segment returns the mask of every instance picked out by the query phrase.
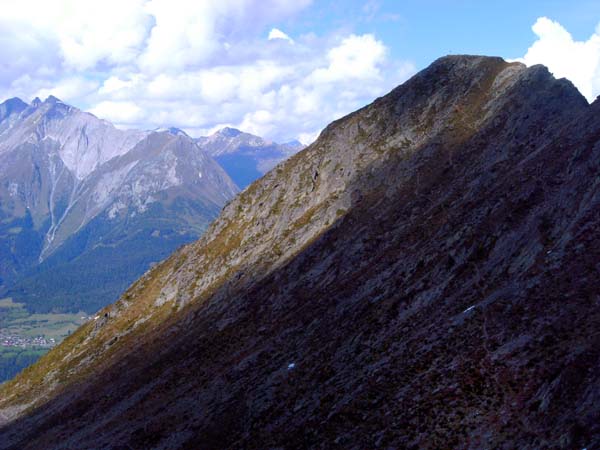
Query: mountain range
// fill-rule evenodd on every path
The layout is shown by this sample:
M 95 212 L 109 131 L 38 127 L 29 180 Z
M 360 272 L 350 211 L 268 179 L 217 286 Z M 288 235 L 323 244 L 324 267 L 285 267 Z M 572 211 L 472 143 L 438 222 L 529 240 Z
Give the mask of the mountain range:
M 449 56 L 438 60 L 384 97 L 326 127 L 317 141 L 280 164 L 231 200 L 199 240 L 180 248 L 134 283 L 116 303 L 107 307 L 39 361 L 0 388 L 0 449 L 72 448 L 246 448 L 521 448 L 600 448 L 600 298 L 596 281 L 600 273 L 600 100 L 590 105 L 567 79 L 556 80 L 545 68 L 478 56 Z
M 160 261 L 178 247 L 197 238 L 218 214 L 223 205 L 239 191 L 226 172 L 187 135 L 169 131 L 157 132 L 122 130 L 51 96 L 43 102 L 36 98 L 30 105 L 16 98 L 0 104 L 0 276 L 6 294 L 26 304 L 29 310 L 39 312 L 72 310 L 93 312 L 117 298 L 129 284 L 143 273 L 153 263 Z
M 209 136 L 196 139 L 197 144 L 214 158 L 226 171 L 240 188 L 243 189 L 270 170 L 282 161 L 304 148 L 300 142 L 295 140 L 282 144 L 278 144 L 259 137 L 230 127 L 226 127 Z

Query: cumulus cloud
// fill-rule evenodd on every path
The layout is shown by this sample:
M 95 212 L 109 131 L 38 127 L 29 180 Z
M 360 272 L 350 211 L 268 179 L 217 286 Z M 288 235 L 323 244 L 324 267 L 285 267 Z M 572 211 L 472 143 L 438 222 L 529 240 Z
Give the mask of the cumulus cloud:
M 102 101 L 93 108 L 90 112 L 97 116 L 108 120 L 118 124 L 125 123 L 134 123 L 143 117 L 143 111 L 137 104 L 127 101 Z
M 125 63 L 136 57 L 139 48 L 143 43 L 153 19 L 149 16 L 141 13 L 143 0 L 109 0 L 84 2 L 73 0 L 56 0 L 51 2 L 40 0 L 21 0 L 17 2 L 9 0 L 1 0 L 0 5 L 2 12 L 0 19 L 0 28 L 11 27 L 18 28 L 19 32 L 15 37 L 18 42 L 19 35 L 29 37 L 46 49 L 58 50 L 53 56 L 60 58 L 60 62 L 72 69 L 83 70 L 92 68 L 98 63 L 103 61 L 112 64 Z M 33 57 L 17 42 L 10 42 L 10 49 L 24 49 L 23 58 Z
M 76 0 L 19 0 L 0 0 L 0 57 L 4 63 L 0 78 L 0 97 L 20 96 L 27 100 L 52 94 L 123 127 L 152 128 L 175 125 L 194 135 L 205 134 L 221 126 L 234 126 L 276 140 L 298 138 L 305 142 L 313 139 L 326 124 L 383 94 L 413 74 L 416 68 L 410 62 L 390 60 L 386 45 L 373 34 L 297 35 L 293 39 L 279 27 L 311 4 L 311 0 L 233 0 L 203 1 L 175 0 L 110 0 L 83 2 Z
M 336 82 L 349 77 L 360 79 L 376 79 L 380 77 L 379 66 L 384 61 L 386 50 L 384 44 L 380 41 L 376 40 L 372 34 L 367 34 L 359 36 L 352 35 L 344 39 L 339 45 L 329 50 L 328 55 L 329 64 L 327 68 L 320 68 L 314 71 L 312 75 L 316 82 Z
M 35 94 L 36 97 L 42 98 L 46 98 L 50 95 L 53 95 L 65 101 L 77 101 L 78 99 L 90 94 L 96 92 L 99 87 L 99 82 L 79 76 L 74 76 L 70 77 L 62 78 L 56 82 L 50 83 L 44 87 L 40 88 Z
M 556 77 L 564 77 L 570 80 L 591 103 L 600 93 L 600 23 L 592 35 L 585 41 L 574 40 L 572 36 L 561 24 L 546 17 L 540 17 L 531 28 L 538 38 L 529 48 L 524 57 L 517 59 L 528 65 L 545 64 Z

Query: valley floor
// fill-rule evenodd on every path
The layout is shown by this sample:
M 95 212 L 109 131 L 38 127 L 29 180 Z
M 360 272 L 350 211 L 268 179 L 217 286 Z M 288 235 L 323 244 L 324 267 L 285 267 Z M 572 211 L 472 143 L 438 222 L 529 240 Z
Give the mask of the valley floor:
M 0 300 L 0 382 L 6 381 L 28 366 L 32 364 L 82 324 L 91 319 L 86 313 L 81 312 L 74 314 L 31 314 L 24 308 L 23 304 L 14 302 L 9 298 Z

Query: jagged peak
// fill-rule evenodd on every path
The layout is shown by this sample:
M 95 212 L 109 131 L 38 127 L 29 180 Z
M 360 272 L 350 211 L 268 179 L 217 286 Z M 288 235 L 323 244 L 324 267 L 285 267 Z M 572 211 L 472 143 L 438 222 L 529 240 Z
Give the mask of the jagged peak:
M 0 122 L 5 122 L 3 121 L 11 116 L 20 115 L 26 108 L 27 110 L 28 105 L 20 99 L 16 97 L 5 100 L 5 101 L 0 104 Z
M 31 106 L 36 108 L 43 105 L 63 105 L 69 108 L 74 108 L 70 105 L 69 105 L 53 95 L 49 95 L 43 102 L 39 97 L 37 97 L 31 102 Z
M 45 103 L 51 104 L 60 103 L 65 103 L 56 97 L 52 95 L 49 95 L 44 102 Z
M 19 98 L 15 97 L 6 100 L 0 104 L 0 121 L 7 117 L 13 114 L 18 113 L 26 109 L 29 106 Z
M 245 140 L 248 144 L 253 145 L 266 145 L 273 144 L 272 141 L 256 135 L 246 132 L 240 130 L 232 127 L 224 127 L 207 138 L 211 139 L 215 139 L 222 138 L 233 140 Z
M 244 133 L 238 129 L 230 127 L 225 127 L 221 129 L 216 133 L 218 134 L 225 137 L 229 137 L 231 138 L 236 137 Z
M 218 134 L 225 137 L 234 137 L 238 136 L 243 133 L 242 132 L 236 128 L 229 127 L 225 127 L 220 129 L 217 133 Z
M 1 105 L 14 106 L 20 106 L 27 107 L 27 103 L 18 97 L 14 97 L 7 99 L 1 103 Z

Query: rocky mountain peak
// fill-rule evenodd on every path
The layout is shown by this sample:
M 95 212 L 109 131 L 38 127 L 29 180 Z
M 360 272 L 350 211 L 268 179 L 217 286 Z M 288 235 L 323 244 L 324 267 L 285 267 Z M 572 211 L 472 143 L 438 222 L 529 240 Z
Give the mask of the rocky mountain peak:
M 0 123 L 10 116 L 16 114 L 18 115 L 29 106 L 19 98 L 15 97 L 7 100 L 0 104 Z
M 458 102 L 462 96 L 468 95 L 470 100 L 473 93 L 478 92 L 485 96 L 490 104 L 511 91 L 511 97 L 523 92 L 520 90 L 509 90 L 514 86 L 520 86 L 520 89 L 533 89 L 536 94 L 549 94 L 548 89 L 559 90 L 567 97 L 580 103 L 583 97 L 569 80 L 563 79 L 556 80 L 546 67 L 542 65 L 536 65 L 528 67 L 518 61 L 509 63 L 498 57 L 486 57 L 466 55 L 449 55 L 434 61 L 430 66 L 413 77 L 413 82 L 418 94 L 428 97 L 432 96 L 443 97 L 445 101 Z
M 45 103 L 52 104 L 59 103 L 63 103 L 61 100 L 56 97 L 52 95 L 49 95 L 44 102 Z
M 96 167 L 116 156 L 123 154 L 148 134 L 148 132 L 133 130 L 122 130 L 118 129 L 108 122 L 99 119 L 93 115 L 85 112 L 66 104 L 55 97 L 49 96 L 43 103 L 37 98 L 21 121 L 15 123 L 9 134 L 0 135 L 0 151 L 12 149 L 24 142 L 45 142 L 45 145 L 54 147 L 62 162 L 80 181 L 91 173 Z
M 303 148 L 302 144 L 298 145 L 279 144 L 233 128 L 226 127 L 209 136 L 196 139 L 199 146 L 218 161 L 232 177 L 240 188 L 244 188 L 279 163 Z
M 234 128 L 229 127 L 225 127 L 216 132 L 220 135 L 227 138 L 234 138 L 242 134 L 243 133 L 239 130 Z

